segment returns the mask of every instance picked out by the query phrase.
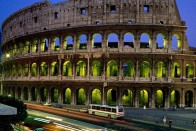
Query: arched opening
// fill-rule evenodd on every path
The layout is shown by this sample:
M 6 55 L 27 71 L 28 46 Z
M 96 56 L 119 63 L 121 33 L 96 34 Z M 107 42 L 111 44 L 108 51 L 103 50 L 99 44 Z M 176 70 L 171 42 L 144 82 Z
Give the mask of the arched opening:
M 66 88 L 64 91 L 63 99 L 63 103 L 66 104 L 71 104 L 71 89 L 70 88 Z
M 139 106 L 141 107 L 145 106 L 148 107 L 149 105 L 149 96 L 147 91 L 146 90 L 142 90 L 140 91 L 139 102 Z
M 162 91 L 163 90 L 158 90 L 156 91 L 155 100 L 155 105 L 157 108 L 161 108 L 164 107 L 164 95 Z
M 31 90 L 31 98 L 32 96 L 31 100 L 33 101 L 36 101 L 37 99 L 37 89 L 34 87 L 32 87 Z
M 18 96 L 17 96 L 20 101 L 21 99 L 21 88 L 19 87 L 18 86 L 17 91 Z
M 35 63 L 33 63 L 31 69 L 31 76 L 37 76 L 37 64 Z
M 147 61 L 143 61 L 140 65 L 140 77 L 149 78 L 150 76 L 150 74 L 151 70 L 150 65 Z
M 125 106 L 131 106 L 132 108 L 133 104 L 133 94 L 131 90 L 128 89 L 124 91 L 122 97 L 122 105 Z
M 28 76 L 29 72 L 29 66 L 30 65 L 26 64 L 24 66 L 24 76 Z
M 86 93 L 84 89 L 82 88 L 81 88 L 77 90 L 77 105 L 85 105 L 86 99 Z
M 189 90 L 189 92 L 188 90 L 185 94 L 185 106 L 188 107 L 192 107 L 193 105 L 193 92 Z
M 117 94 L 116 90 L 112 89 L 109 89 L 107 92 L 107 105 L 116 105 L 117 99 Z
M 166 36 L 163 34 L 161 33 L 157 35 L 156 42 L 156 49 L 164 49 L 168 47 L 168 42 Z
M 92 76 L 101 76 L 101 62 L 99 61 L 93 61 L 92 66 Z
M 150 35 L 146 33 L 142 33 L 144 34 L 141 34 L 140 39 L 140 48 L 151 48 L 152 42 L 151 38 L 150 40 Z
M 116 61 L 112 60 L 113 61 L 109 61 L 107 64 L 107 76 L 117 76 L 118 74 L 118 66 Z
M 92 43 L 92 47 L 95 48 L 102 48 L 102 35 L 100 34 L 94 34 L 93 36 Z
M 24 87 L 23 92 L 24 96 L 24 100 L 28 101 L 26 100 L 28 100 L 28 95 L 29 91 L 27 87 Z
M 157 78 L 161 78 L 166 77 L 166 67 L 164 63 L 160 61 L 160 63 L 159 61 L 156 65 L 156 76 Z
M 182 42 L 181 41 L 180 35 L 176 34 L 175 33 L 172 37 L 172 50 L 180 50 L 182 46 Z
M 108 35 L 108 40 L 107 38 L 108 42 L 107 41 L 108 44 L 108 48 L 118 48 L 118 35 L 114 33 L 112 33 Z
M 174 62 L 172 65 L 171 73 L 171 77 L 174 78 L 180 78 L 181 74 L 181 68 L 179 64 L 180 63 Z
M 41 51 L 43 52 L 47 52 L 48 50 L 48 48 L 49 42 L 47 38 L 43 38 L 41 41 Z
M 33 40 L 32 47 L 32 53 L 34 53 L 38 52 L 38 40 Z
M 134 48 L 134 37 L 132 33 L 126 33 L 124 36 L 124 48 Z
M 60 47 L 60 41 L 59 37 L 55 37 L 52 39 L 51 46 L 51 50 L 55 51 L 59 51 Z
M 64 44 L 64 49 L 68 50 L 72 50 L 73 48 L 73 42 L 74 44 L 73 37 L 71 36 L 66 36 L 68 37 L 65 37 L 64 42 L 63 46 Z
M 16 66 L 14 65 L 12 65 L 12 76 L 15 77 L 16 75 Z
M 179 107 L 180 101 L 180 94 L 177 90 L 173 90 L 171 93 L 171 98 L 170 103 L 171 101 L 171 106 L 173 107 L 176 106 L 174 107 Z
M 134 64 L 130 61 L 126 61 L 123 65 L 123 76 L 126 77 L 134 77 L 135 72 L 134 69 Z
M 194 68 L 193 64 L 187 64 L 186 67 L 186 78 L 193 78 L 194 76 Z
M 63 63 L 63 72 L 62 70 L 63 76 L 72 76 L 72 65 L 70 61 L 67 61 Z
M 86 76 L 86 63 L 83 61 L 79 61 L 77 64 L 76 71 L 76 75 L 79 76 L 84 76 L 82 77 Z
M 30 43 L 31 42 L 27 41 L 26 40 L 24 48 L 24 52 L 25 54 L 30 53 Z
M 91 103 L 94 104 L 101 104 L 101 91 L 98 89 L 94 89 L 92 92 L 92 98 Z
M 58 89 L 56 88 L 52 88 L 51 91 L 51 102 L 54 103 L 58 103 Z
M 80 35 L 78 45 L 78 49 L 87 49 L 87 36 L 85 34 L 81 34 L 83 35 Z
M 47 88 L 43 87 L 40 89 L 40 94 L 41 102 L 46 102 L 47 101 L 48 93 Z
M 19 78 L 22 74 L 22 66 L 23 65 L 19 64 L 17 69 L 18 69 L 17 71 L 18 73 Z
M 52 62 L 51 65 L 51 76 L 58 76 L 58 66 L 57 62 Z
M 21 42 L 20 41 L 19 46 L 18 53 L 21 55 L 23 51 L 23 43 Z
M 47 76 L 48 72 L 47 74 L 48 67 L 46 63 L 47 62 L 42 62 L 40 66 L 41 66 L 40 69 L 40 75 L 43 76 Z

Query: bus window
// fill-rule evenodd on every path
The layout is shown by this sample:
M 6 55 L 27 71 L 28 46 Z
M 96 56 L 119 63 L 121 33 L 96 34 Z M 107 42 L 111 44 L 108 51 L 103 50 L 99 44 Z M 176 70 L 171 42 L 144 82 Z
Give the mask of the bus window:
M 106 108 L 105 111 L 111 112 L 111 108 Z
M 116 112 L 116 109 L 112 108 L 112 112 Z
M 96 109 L 99 110 L 100 110 L 100 107 L 98 105 Z
M 101 109 L 99 110 L 105 111 L 105 107 L 101 107 Z
M 119 112 L 123 112 L 123 108 L 119 108 L 118 110 Z
M 96 106 L 92 106 L 92 109 L 96 109 Z

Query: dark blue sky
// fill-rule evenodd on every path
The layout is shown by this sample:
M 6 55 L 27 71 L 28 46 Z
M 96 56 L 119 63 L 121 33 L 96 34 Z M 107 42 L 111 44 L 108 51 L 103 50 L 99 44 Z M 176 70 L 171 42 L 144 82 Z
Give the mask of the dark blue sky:
M 186 24 L 188 28 L 187 33 L 188 41 L 190 46 L 192 46 L 196 47 L 196 0 L 176 0 L 179 8 L 182 20 L 186 21 Z M 11 14 L 19 10 L 20 9 L 35 3 L 38 2 L 43 1 L 41 0 L 0 0 L 0 25 L 2 25 L 3 21 Z M 53 3 L 56 3 L 61 2 L 66 0 L 49 0 Z

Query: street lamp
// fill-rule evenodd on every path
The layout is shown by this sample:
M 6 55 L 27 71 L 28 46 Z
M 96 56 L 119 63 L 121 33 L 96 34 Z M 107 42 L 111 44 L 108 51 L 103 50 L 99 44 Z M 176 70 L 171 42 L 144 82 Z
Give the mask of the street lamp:
M 6 58 L 9 58 L 10 56 L 11 55 L 7 53 L 6 56 Z

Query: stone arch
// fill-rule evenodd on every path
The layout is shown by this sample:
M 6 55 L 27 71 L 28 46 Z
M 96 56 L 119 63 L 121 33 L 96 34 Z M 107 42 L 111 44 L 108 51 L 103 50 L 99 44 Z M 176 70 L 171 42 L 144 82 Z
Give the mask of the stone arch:
M 41 51 L 43 52 L 47 52 L 48 50 L 49 44 L 49 40 L 47 38 L 43 38 L 41 41 Z
M 92 66 L 92 76 L 101 76 L 101 66 L 102 66 L 100 61 L 93 61 Z
M 84 89 L 85 88 L 81 88 L 77 90 L 76 91 L 76 101 L 77 105 L 85 105 L 86 99 L 87 98 L 86 93 Z
M 131 33 L 126 33 L 124 36 L 124 40 L 123 38 L 124 44 L 124 48 L 134 48 L 134 35 Z
M 169 104 L 173 107 L 176 106 L 174 107 L 179 107 L 180 105 L 180 95 L 179 91 L 175 90 L 174 89 L 171 93 L 171 95 L 170 99 L 171 97 L 170 102 L 172 104 Z
M 72 76 L 72 65 L 70 61 L 67 61 L 63 63 L 63 68 L 62 72 L 63 76 Z
M 140 77 L 149 78 L 150 76 L 151 70 L 149 62 L 145 61 L 142 61 L 140 65 Z
M 100 89 L 95 88 L 94 90 L 93 88 L 91 95 L 92 93 L 91 102 L 93 104 L 101 104 L 101 100 L 102 100 L 101 96 L 101 92 Z
M 72 92 L 70 88 L 65 88 L 63 91 L 63 103 L 66 104 L 71 104 L 71 92 Z
M 140 90 L 139 101 L 139 106 L 142 107 L 144 106 L 149 107 L 149 94 L 147 90 Z
M 123 67 L 123 76 L 126 77 L 134 77 L 135 73 L 134 66 L 133 62 L 129 61 L 125 61 L 127 62 L 124 62 Z
M 60 38 L 59 37 L 55 37 L 52 39 L 51 46 L 51 50 L 54 51 L 59 51 L 60 47 Z
M 119 43 L 118 39 L 118 35 L 114 33 L 110 33 L 108 36 L 107 43 L 108 48 L 118 48 L 118 41 Z
M 46 87 L 42 87 L 40 90 L 40 98 L 41 102 L 46 102 L 48 98 L 48 91 Z
M 58 96 L 59 92 L 57 88 L 52 88 L 51 91 L 51 102 L 54 103 L 58 103 Z
M 94 34 L 93 36 L 92 43 L 92 47 L 95 48 L 102 48 L 102 35 L 98 33 L 99 34 Z
M 24 64 L 24 76 L 28 76 L 29 74 L 29 64 Z
M 189 90 L 185 93 L 185 106 L 188 107 L 192 107 L 193 105 L 193 92 Z
M 150 35 L 147 33 L 142 33 L 140 37 L 140 48 L 151 48 L 152 45 L 152 41 Z
M 40 65 L 40 75 L 43 76 L 47 76 L 48 72 L 48 66 L 46 62 L 42 62 Z
M 24 52 L 25 54 L 30 53 L 30 43 L 31 42 L 27 41 L 26 40 L 24 48 Z
M 194 65 L 191 63 L 190 63 L 186 65 L 186 78 L 193 78 L 194 76 Z
M 58 76 L 58 63 L 56 62 L 52 62 L 51 65 L 51 76 Z
M 28 101 L 26 100 L 28 100 L 29 89 L 26 87 L 23 88 L 23 95 L 24 93 L 23 97 L 24 95 L 24 100 Z
M 107 91 L 107 95 L 106 104 L 109 105 L 116 105 L 117 103 L 117 91 L 114 89 L 110 89 Z
M 182 42 L 181 37 L 179 34 L 174 34 L 172 37 L 172 50 L 181 50 L 182 46 Z
M 133 94 L 132 90 L 128 89 L 127 89 L 123 91 L 122 98 L 122 105 L 124 106 L 128 106 L 133 107 Z
M 33 40 L 32 47 L 32 53 L 34 53 L 38 52 L 38 40 L 34 39 L 36 40 Z
M 88 38 L 86 34 L 83 34 L 79 36 L 79 40 L 77 45 L 78 49 L 87 49 Z
M 155 107 L 160 108 L 164 107 L 164 98 L 165 100 L 164 96 L 164 92 L 161 90 L 157 90 L 155 96 Z
M 159 61 L 156 65 L 156 76 L 157 78 L 161 78 L 166 77 L 166 65 L 161 61 Z
M 76 75 L 79 76 L 86 76 L 86 63 L 84 61 L 80 61 L 77 63 L 76 70 Z
M 171 75 L 171 77 L 174 78 L 180 78 L 181 76 L 181 67 L 179 63 L 175 62 L 172 64 Z
M 72 36 L 68 36 L 64 38 L 64 44 L 63 42 L 64 49 L 68 50 L 72 50 L 73 48 L 73 42 L 74 44 L 73 37 Z
M 32 101 L 36 101 L 37 99 L 37 88 L 33 87 L 31 89 L 31 99 Z
M 117 76 L 118 74 L 118 65 L 116 61 L 112 60 L 113 61 L 109 61 L 107 64 L 107 76 Z
M 35 63 L 33 63 L 31 67 L 31 76 L 37 76 L 37 64 Z
M 156 41 L 156 49 L 166 49 L 168 47 L 168 43 L 166 35 L 162 33 L 158 33 L 160 34 L 157 34 Z

